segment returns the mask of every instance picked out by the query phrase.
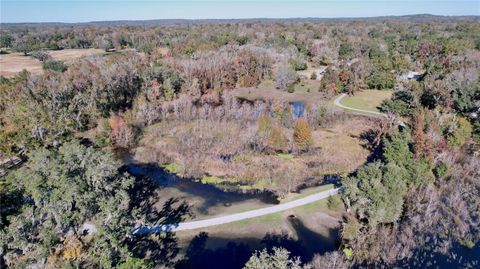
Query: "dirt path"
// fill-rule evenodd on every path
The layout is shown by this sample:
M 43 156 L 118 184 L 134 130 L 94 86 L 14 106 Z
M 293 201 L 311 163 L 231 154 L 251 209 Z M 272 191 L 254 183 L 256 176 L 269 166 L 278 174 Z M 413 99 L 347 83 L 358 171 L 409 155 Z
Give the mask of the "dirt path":
M 225 224 L 237 221 L 253 218 L 278 212 L 294 208 L 315 202 L 329 197 L 339 192 L 340 188 L 336 188 L 330 190 L 324 191 L 301 198 L 296 200 L 273 206 L 249 211 L 204 220 L 185 222 L 173 225 L 162 225 L 151 227 L 142 227 L 135 229 L 133 233 L 136 234 L 153 233 L 165 231 L 175 231 L 190 230 Z

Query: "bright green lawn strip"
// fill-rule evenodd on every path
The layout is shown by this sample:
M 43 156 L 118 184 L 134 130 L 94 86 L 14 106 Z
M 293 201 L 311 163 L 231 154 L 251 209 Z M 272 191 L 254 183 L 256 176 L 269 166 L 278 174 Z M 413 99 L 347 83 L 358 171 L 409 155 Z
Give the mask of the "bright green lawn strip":
M 341 104 L 353 108 L 371 111 L 378 112 L 377 107 L 381 104 L 383 100 L 391 98 L 392 91 L 368 90 L 356 93 L 354 96 L 347 96 L 341 100 Z
M 303 190 L 299 193 L 292 193 L 288 194 L 286 198 L 281 199 L 280 202 L 281 203 L 289 202 L 298 199 L 303 198 L 310 195 L 324 191 L 329 190 L 334 188 L 334 184 L 325 184 L 327 185 L 323 185 L 315 187 L 308 188 Z
M 173 174 L 177 174 L 179 173 L 179 169 L 175 163 L 168 163 L 161 166 L 168 172 Z
M 284 211 L 280 211 L 282 212 L 277 212 L 253 218 L 247 219 L 225 224 L 218 226 L 219 229 L 226 229 L 227 226 L 229 229 L 237 227 L 246 227 L 252 225 L 256 225 L 260 224 L 265 225 L 273 225 L 271 226 L 281 225 L 285 220 L 283 216 Z M 327 210 L 327 199 L 323 199 L 306 205 L 300 206 L 296 208 L 290 209 L 289 210 L 294 212 L 299 215 L 304 214 L 310 214 L 315 212 Z
M 315 80 L 313 81 L 309 80 L 302 83 L 298 83 L 294 85 L 295 93 L 305 93 L 309 92 L 311 93 L 318 92 L 320 85 L 320 81 Z
M 231 184 L 239 182 L 238 181 L 238 180 L 234 178 L 221 178 L 213 176 L 203 176 L 201 180 L 201 183 L 206 184 L 214 184 L 229 183 Z
M 293 160 L 294 158 L 294 156 L 292 154 L 278 153 L 277 156 L 278 157 L 285 160 Z

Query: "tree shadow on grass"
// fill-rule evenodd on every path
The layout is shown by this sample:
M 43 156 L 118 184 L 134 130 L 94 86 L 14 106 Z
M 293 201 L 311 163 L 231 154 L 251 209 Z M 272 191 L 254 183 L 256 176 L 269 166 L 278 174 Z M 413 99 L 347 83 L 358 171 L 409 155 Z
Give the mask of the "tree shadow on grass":
M 209 237 L 207 232 L 201 232 L 193 238 L 185 251 L 184 259 L 179 262 L 175 267 L 180 269 L 201 268 L 207 268 L 211 269 L 222 268 L 242 268 L 255 251 L 259 251 L 265 248 L 270 251 L 275 247 L 282 247 L 290 251 L 292 256 L 300 256 L 303 263 L 311 261 L 315 253 L 323 254 L 323 253 L 334 250 L 338 247 L 338 230 L 334 229 L 330 230 L 328 236 L 324 236 L 309 229 L 298 219 L 289 219 L 299 239 L 296 239 L 286 232 L 274 233 L 267 233 L 262 239 L 253 237 L 236 238 L 234 239 Z
M 141 219 L 142 224 L 151 226 L 155 225 L 170 224 L 177 224 L 184 221 L 189 217 L 192 217 L 192 212 L 190 207 L 186 201 L 181 201 L 180 199 L 172 197 L 166 200 L 160 209 L 156 205 L 160 198 L 160 194 L 157 190 L 160 188 L 157 182 L 151 179 L 150 177 L 142 175 L 135 175 L 136 180 L 134 186 L 130 191 L 131 203 L 137 210 L 136 214 L 138 219 Z
M 165 201 L 160 209 L 155 205 L 159 198 L 159 192 L 156 191 L 159 187 L 157 183 L 145 176 L 136 176 L 134 187 L 130 190 L 131 204 L 135 212 L 135 218 L 138 219 L 141 225 L 153 226 L 162 225 L 176 225 L 181 222 L 192 216 L 190 208 L 187 203 L 176 198 L 171 198 Z M 178 240 L 174 233 L 163 233 L 153 234 L 136 234 L 132 235 L 127 243 L 129 249 L 135 257 L 141 257 L 149 260 L 155 264 L 161 264 L 170 267 L 174 265 L 177 256 L 179 252 Z

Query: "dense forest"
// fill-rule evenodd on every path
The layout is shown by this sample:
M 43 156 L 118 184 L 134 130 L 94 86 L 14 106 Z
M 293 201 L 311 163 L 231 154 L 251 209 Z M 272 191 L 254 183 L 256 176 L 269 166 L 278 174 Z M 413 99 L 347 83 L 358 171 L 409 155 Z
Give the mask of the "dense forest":
M 19 268 L 170 268 L 182 263 L 175 233 L 133 234 L 135 226 L 180 223 L 191 215 L 189 205 L 180 199 L 170 198 L 159 210 L 151 207 L 155 186 L 153 180 L 131 176 L 118 152 L 128 151 L 144 163 L 155 164 L 180 177 L 243 192 L 270 192 L 280 199 L 307 185 L 322 183 L 324 174 L 335 174 L 342 189 L 341 202 L 345 208 L 341 220 L 340 243 L 338 250 L 317 255 L 310 261 L 301 261 L 280 247 L 253 253 L 244 268 L 319 268 L 388 267 L 411 258 L 422 248 L 446 254 L 455 243 L 473 249 L 480 241 L 480 23 L 479 17 L 419 17 L 352 20 L 265 20 L 133 22 L 74 24 L 4 24 L 0 30 L 1 54 L 21 53 L 42 62 L 43 70 L 39 75 L 24 70 L 12 77 L 0 77 L 0 267 Z M 337 159 L 317 135 L 318 131 L 341 123 L 356 125 L 366 153 Z M 392 92 L 391 98 L 383 101 L 377 109 L 387 117 L 370 118 L 333 109 L 329 102 L 341 93 L 352 96 L 371 89 Z M 52 50 L 101 48 L 106 54 L 84 57 L 68 63 L 50 57 Z M 292 114 L 291 97 L 307 95 L 303 115 Z

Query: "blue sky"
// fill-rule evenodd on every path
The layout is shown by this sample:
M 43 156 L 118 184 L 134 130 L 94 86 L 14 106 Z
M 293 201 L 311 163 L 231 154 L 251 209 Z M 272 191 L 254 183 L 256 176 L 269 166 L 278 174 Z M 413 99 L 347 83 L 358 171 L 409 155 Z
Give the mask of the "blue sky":
M 363 1 L 359 0 L 302 0 L 298 1 L 276 0 L 247 0 L 243 1 L 235 0 L 218 0 L 214 1 L 194 0 L 119 0 L 102 0 L 98 1 L 86 0 L 29 0 L 0 0 L 0 22 L 82 22 L 104 20 L 138 20 L 179 18 L 194 19 L 217 18 L 281 18 L 304 17 L 321 17 L 325 18 L 340 17 L 363 17 L 393 15 L 420 14 L 425 13 L 440 15 L 480 15 L 480 0 L 380 0 Z

